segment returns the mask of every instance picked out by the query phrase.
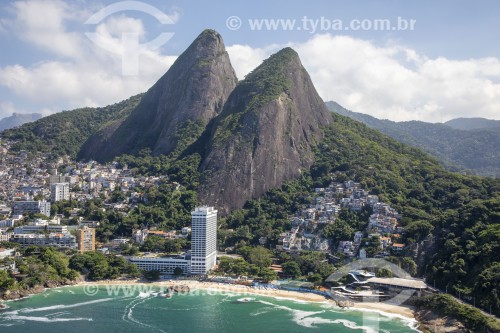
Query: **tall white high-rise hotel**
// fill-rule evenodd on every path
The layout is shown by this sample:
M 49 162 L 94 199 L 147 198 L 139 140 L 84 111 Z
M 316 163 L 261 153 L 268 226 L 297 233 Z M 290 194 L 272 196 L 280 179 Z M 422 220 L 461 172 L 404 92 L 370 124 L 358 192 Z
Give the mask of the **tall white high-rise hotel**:
M 215 266 L 217 253 L 216 249 L 217 233 L 217 211 L 212 207 L 201 206 L 203 207 L 197 207 L 191 213 L 192 217 L 191 234 L 191 254 L 187 253 L 174 257 L 150 257 L 140 256 L 127 258 L 130 262 L 136 264 L 139 269 L 148 270 L 159 270 L 161 274 L 168 275 L 174 274 L 176 269 L 180 268 L 184 274 L 198 274 L 205 275 Z
M 192 217 L 191 236 L 191 274 L 205 274 L 215 266 L 216 262 L 216 257 L 217 251 L 216 247 L 217 239 L 217 211 L 212 207 L 203 206 L 201 207 L 196 207 L 194 211 L 191 212 Z

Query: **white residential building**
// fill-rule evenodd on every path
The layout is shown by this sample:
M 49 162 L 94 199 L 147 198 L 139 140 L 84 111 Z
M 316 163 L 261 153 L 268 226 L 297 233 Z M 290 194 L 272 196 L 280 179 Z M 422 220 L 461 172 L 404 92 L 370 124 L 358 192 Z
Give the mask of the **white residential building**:
M 69 200 L 70 198 L 70 192 L 69 183 L 55 183 L 51 185 L 51 200 L 52 202 L 56 202 L 62 200 Z
M 77 248 L 76 237 L 68 233 L 51 233 L 47 235 L 43 234 L 15 234 L 15 233 L 11 235 L 10 241 L 18 243 L 24 246 L 35 245 L 40 246 L 44 246 L 65 247 L 75 249 Z
M 46 232 L 59 233 L 69 233 L 67 225 L 47 224 L 45 225 L 28 225 L 16 227 L 14 229 L 14 234 L 23 234 L 42 233 Z

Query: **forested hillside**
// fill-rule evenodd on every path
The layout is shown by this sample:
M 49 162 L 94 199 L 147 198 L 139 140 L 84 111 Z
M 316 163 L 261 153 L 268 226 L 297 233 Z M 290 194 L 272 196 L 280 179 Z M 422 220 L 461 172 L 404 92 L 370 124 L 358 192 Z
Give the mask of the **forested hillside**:
M 124 119 L 137 105 L 142 97 L 142 95 L 137 95 L 118 103 L 104 107 L 96 108 L 83 108 L 70 111 L 64 111 L 15 128 L 6 130 L 1 134 L 2 138 L 16 141 L 17 143 L 11 148 L 14 150 L 26 150 L 33 153 L 40 152 L 50 152 L 55 156 L 68 155 L 75 158 L 83 143 L 93 134 L 105 126 Z

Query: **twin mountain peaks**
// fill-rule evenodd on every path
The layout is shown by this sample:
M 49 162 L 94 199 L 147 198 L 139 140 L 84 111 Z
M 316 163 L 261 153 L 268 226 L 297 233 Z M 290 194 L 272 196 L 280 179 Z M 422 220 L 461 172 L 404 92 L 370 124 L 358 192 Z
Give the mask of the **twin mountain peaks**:
M 127 118 L 109 125 L 89 138 L 80 151 L 78 158 L 108 161 L 122 154 L 135 154 L 148 147 L 154 155 L 180 153 L 191 146 L 201 147 L 202 161 L 199 167 L 204 177 L 200 192 L 200 201 L 218 207 L 224 211 L 242 207 L 247 200 L 261 196 L 268 190 L 280 186 L 286 181 L 297 177 L 303 169 L 308 169 L 314 161 L 312 148 L 322 137 L 321 127 L 334 121 L 331 114 L 316 91 L 296 52 L 290 48 L 285 48 L 273 55 L 239 82 L 232 67 L 221 36 L 215 30 L 204 30 L 178 58 L 166 73 L 145 93 L 140 102 Z

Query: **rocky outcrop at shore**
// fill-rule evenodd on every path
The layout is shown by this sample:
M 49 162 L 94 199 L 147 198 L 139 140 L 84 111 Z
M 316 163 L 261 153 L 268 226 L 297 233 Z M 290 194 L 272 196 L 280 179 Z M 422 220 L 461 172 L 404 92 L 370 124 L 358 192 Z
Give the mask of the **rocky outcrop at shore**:
M 77 284 L 80 280 L 65 280 L 63 281 L 48 281 L 43 285 L 37 285 L 31 288 L 26 289 L 10 290 L 5 291 L 0 297 L 1 300 L 13 300 L 18 299 L 43 292 L 47 288 L 53 288 Z
M 438 315 L 430 310 L 421 309 L 416 311 L 415 312 L 415 317 L 420 324 L 419 328 L 422 332 L 431 333 L 467 333 L 472 331 L 465 328 L 464 324 L 457 320 L 453 318 Z

